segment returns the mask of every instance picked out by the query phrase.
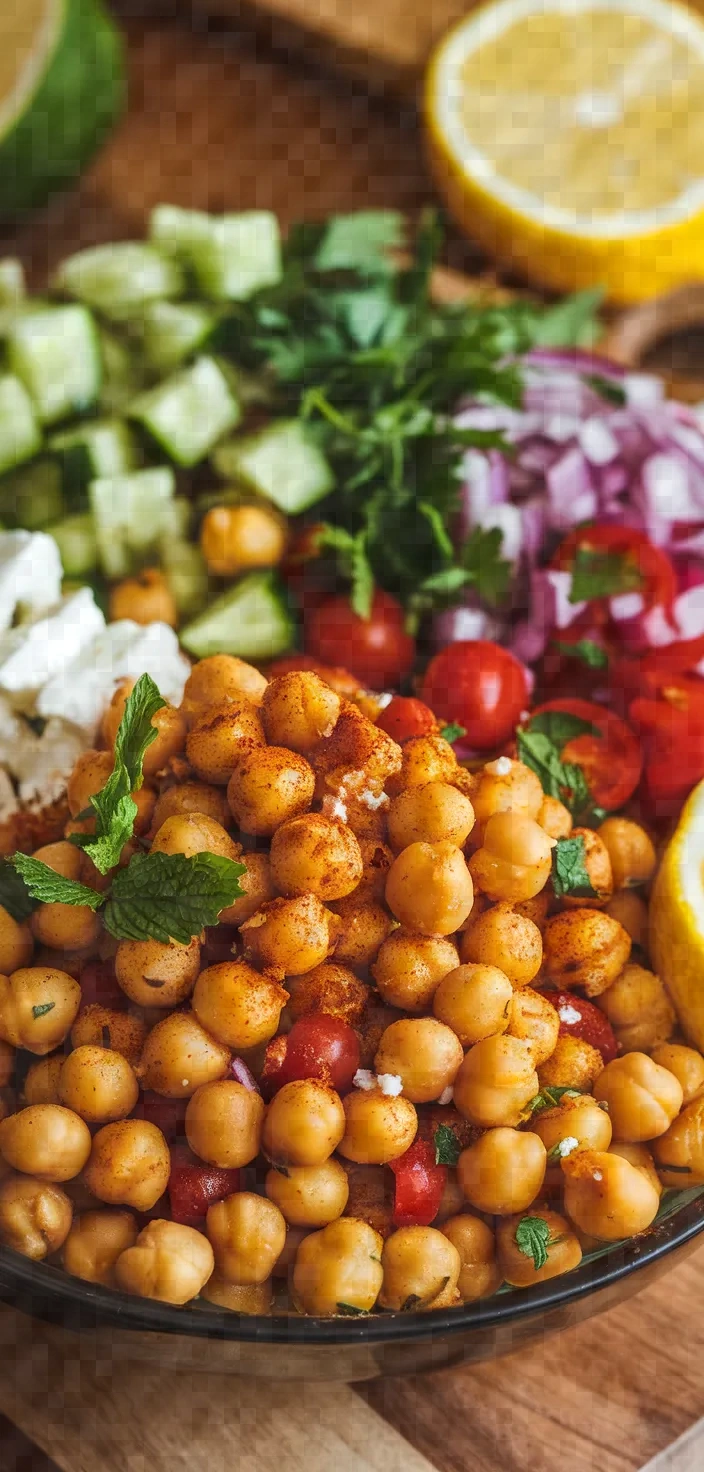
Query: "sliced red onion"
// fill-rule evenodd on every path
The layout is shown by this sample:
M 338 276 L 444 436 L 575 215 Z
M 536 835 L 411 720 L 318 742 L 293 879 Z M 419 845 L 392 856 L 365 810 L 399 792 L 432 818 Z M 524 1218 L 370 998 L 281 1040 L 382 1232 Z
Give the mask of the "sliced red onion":
M 449 643 L 465 640 L 480 639 L 494 641 L 503 641 L 506 633 L 505 623 L 477 605 L 471 606 L 457 605 L 435 615 L 432 624 L 432 641 L 435 648 L 440 649 Z
M 548 495 L 548 513 L 551 527 L 557 531 L 567 531 L 582 522 L 591 520 L 596 516 L 598 509 L 597 495 L 586 459 L 578 445 L 573 445 L 547 473 L 546 480 Z
M 229 1070 L 231 1077 L 242 1085 L 248 1090 L 259 1093 L 260 1091 L 259 1086 L 254 1076 L 244 1060 L 237 1056 L 231 1059 Z

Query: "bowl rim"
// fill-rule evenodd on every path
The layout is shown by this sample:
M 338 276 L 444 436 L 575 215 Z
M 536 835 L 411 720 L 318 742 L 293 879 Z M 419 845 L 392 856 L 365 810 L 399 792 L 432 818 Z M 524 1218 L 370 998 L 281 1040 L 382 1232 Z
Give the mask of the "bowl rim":
M 0 1247 L 0 1297 L 23 1310 L 77 1328 L 107 1327 L 253 1344 L 257 1343 L 348 1346 L 406 1342 L 496 1328 L 569 1305 L 640 1273 L 704 1232 L 704 1185 L 697 1194 L 638 1237 L 606 1248 L 595 1260 L 586 1259 L 578 1269 L 527 1289 L 516 1289 L 456 1307 L 427 1312 L 402 1312 L 320 1318 L 292 1314 L 246 1315 L 202 1303 L 179 1306 L 129 1295 L 72 1277 L 59 1268 L 28 1259 L 5 1247 Z

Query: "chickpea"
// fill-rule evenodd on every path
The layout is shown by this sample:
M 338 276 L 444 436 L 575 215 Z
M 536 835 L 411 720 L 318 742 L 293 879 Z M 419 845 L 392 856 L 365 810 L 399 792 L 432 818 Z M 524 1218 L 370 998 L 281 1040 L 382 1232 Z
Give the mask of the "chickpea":
M 462 1044 L 452 1029 L 434 1018 L 402 1018 L 389 1026 L 382 1035 L 375 1058 L 375 1069 L 378 1075 L 391 1074 L 402 1078 L 404 1096 L 413 1103 L 425 1103 L 437 1100 L 444 1090 L 452 1084 L 463 1059 Z
M 335 963 L 323 963 L 309 972 L 292 979 L 290 983 L 291 992 L 289 1004 L 289 1011 L 294 1020 L 312 1013 L 321 1012 L 343 1019 L 353 1025 L 362 1020 L 369 997 L 369 987 L 349 969 Z
M 597 1101 L 607 1103 L 615 1137 L 626 1142 L 638 1142 L 650 1140 L 665 1133 L 681 1109 L 683 1100 L 682 1088 L 675 1075 L 655 1063 L 643 1052 L 631 1052 L 608 1063 L 595 1082 L 594 1093 Z
M 466 1055 L 453 1085 L 454 1103 L 460 1113 L 472 1123 L 487 1128 L 502 1125 L 515 1126 L 519 1123 L 526 1105 L 539 1091 L 538 1076 L 535 1070 L 531 1045 L 517 1038 L 494 1036 L 476 1043 Z
M 206 968 L 198 977 L 192 997 L 193 1010 L 200 1023 L 219 1041 L 235 1049 L 247 1049 L 269 1041 L 277 1031 L 281 1012 L 288 998 L 288 992 L 277 982 L 261 974 L 245 962 L 233 960 Z
M 473 800 L 477 823 L 484 826 L 495 814 L 509 812 L 524 818 L 539 821 L 539 815 L 544 802 L 543 790 L 538 776 L 521 761 L 501 758 L 486 764 L 478 774 L 473 796 Z M 509 770 L 504 770 L 506 763 L 510 760 Z
M 606 907 L 606 912 L 613 920 L 617 921 L 628 934 L 633 944 L 642 946 L 646 945 L 648 930 L 648 911 L 647 906 L 641 896 L 633 891 L 621 890 L 614 894 Z
M 617 1155 L 626 1160 L 642 1172 L 658 1194 L 662 1195 L 663 1187 L 661 1183 L 651 1151 L 644 1144 L 619 1142 L 610 1145 L 610 1152 Z
M 670 1037 L 675 1028 L 676 1018 L 669 996 L 661 980 L 652 972 L 636 964 L 628 964 L 618 978 L 599 999 L 599 1005 L 609 1020 L 623 1052 L 635 1050 L 650 1051 Z
M 484 830 L 483 844 L 470 859 L 470 873 L 478 888 L 491 899 L 515 902 L 531 898 L 543 889 L 550 875 L 552 849 L 555 843 L 534 820 L 508 812 L 499 812 L 489 819 Z
M 232 578 L 249 569 L 275 567 L 283 558 L 286 542 L 286 527 L 284 519 L 273 510 L 262 505 L 246 504 L 213 506 L 204 517 L 200 534 L 201 551 L 210 572 L 217 576 Z
M 412 787 L 423 786 L 430 782 L 453 782 L 458 770 L 457 760 L 451 745 L 438 735 L 412 738 L 403 743 L 401 768 L 386 785 L 389 793 L 393 795 Z
M 192 781 L 169 787 L 158 796 L 152 819 L 153 832 L 157 833 L 168 818 L 196 813 L 207 817 L 224 827 L 229 817 L 229 812 L 223 791 L 215 785 L 196 781 Z
M 453 1216 L 464 1211 L 465 1205 L 465 1200 L 456 1169 L 448 1167 L 439 1207 L 433 1220 L 434 1226 L 439 1227 Z
M 30 922 L 32 933 L 39 943 L 53 950 L 86 950 L 93 946 L 101 932 L 101 920 L 89 905 L 76 905 L 58 902 L 40 904 L 32 914 Z
M 271 1279 L 267 1279 L 264 1283 L 251 1285 L 232 1284 L 215 1270 L 201 1292 L 201 1297 L 206 1301 L 233 1312 L 251 1315 L 264 1315 L 270 1311 L 273 1301 L 273 1287 Z
M 143 1018 L 93 1003 L 82 1008 L 77 1017 L 70 1034 L 72 1046 L 76 1049 L 86 1044 L 107 1047 L 123 1055 L 134 1068 L 139 1060 L 147 1037 L 148 1028 Z
M 357 775 L 341 774 L 331 794 L 323 784 L 316 783 L 316 798 L 320 798 L 322 811 L 329 817 L 341 819 L 354 834 L 358 841 L 386 845 L 387 836 L 387 819 L 388 799 L 378 783 L 370 784 L 370 788 L 361 790 L 357 786 Z M 311 752 L 311 764 L 315 763 L 316 754 Z
M 347 1217 L 342 1217 L 320 1230 L 305 1236 L 298 1248 L 293 1272 L 292 1289 L 295 1303 L 300 1312 L 320 1316 L 333 1316 L 341 1311 L 340 1304 L 363 1312 L 370 1312 L 376 1303 L 383 1280 L 382 1257 L 382 1238 L 365 1222 Z
M 600 1240 L 615 1241 L 638 1234 L 650 1226 L 658 1211 L 660 1200 L 658 1192 L 640 1169 L 616 1154 L 588 1150 L 572 1153 L 561 1162 L 565 1177 L 564 1202 L 566 1213 L 578 1229 Z
M 299 975 L 309 971 L 325 961 L 332 948 L 340 926 L 339 920 L 313 895 L 304 895 L 289 899 L 276 899 L 267 903 L 240 927 L 242 938 L 256 963 L 263 967 L 279 967 L 287 975 Z
M 269 837 L 285 822 L 307 811 L 311 805 L 315 789 L 315 779 L 313 770 L 304 757 L 285 748 L 272 746 L 263 751 L 257 750 L 243 753 L 237 761 L 229 781 L 227 793 L 230 809 L 242 832 Z
M 339 1095 L 329 1086 L 315 1079 L 302 1079 L 285 1084 L 274 1096 L 266 1111 L 262 1140 L 263 1150 L 273 1165 L 296 1166 L 318 1166 L 328 1160 L 340 1143 L 345 1132 L 345 1113 Z
M 0 1037 L 15 1047 L 22 1047 L 35 1054 L 42 1056 L 51 1052 L 63 1042 L 73 1023 L 79 1008 L 81 995 L 79 984 L 68 973 L 49 966 L 36 966 L 17 969 L 9 977 L 0 975 Z
M 84 752 L 78 757 L 67 783 L 67 801 L 71 817 L 75 818 L 90 807 L 90 798 L 104 788 L 113 771 L 114 759 L 111 752 L 90 750 Z M 55 843 L 40 849 L 36 856 L 67 878 L 77 878 L 80 864 L 80 851 L 67 843 Z M 76 872 L 64 873 L 64 862 L 70 867 L 75 864 Z M 55 850 L 56 862 L 52 862 L 51 850 Z
M 212 1247 L 202 1233 L 191 1227 L 162 1219 L 149 1221 L 139 1234 L 134 1245 L 126 1248 L 115 1263 L 115 1275 L 118 1286 L 127 1293 L 178 1305 L 182 1305 L 197 1297 L 213 1272 L 214 1262 Z
M 344 1099 L 345 1131 L 339 1144 L 339 1153 L 347 1159 L 362 1165 L 383 1165 L 403 1154 L 415 1140 L 418 1122 L 415 1107 L 409 1100 L 401 1096 L 386 1096 L 378 1088 L 370 1091 L 354 1090 Z
M 566 1141 L 565 1154 L 571 1154 L 575 1149 L 609 1150 L 612 1137 L 612 1125 L 609 1114 L 591 1095 L 580 1094 L 575 1097 L 564 1096 L 555 1107 L 540 1110 L 531 1117 L 528 1128 L 540 1137 L 550 1158 L 562 1158 L 562 1150 L 557 1149 Z
M 463 1211 L 444 1222 L 441 1229 L 458 1251 L 461 1264 L 458 1287 L 462 1303 L 472 1302 L 493 1295 L 501 1285 L 502 1277 L 496 1261 L 495 1239 L 491 1228 L 480 1218 Z
M 28 922 L 18 923 L 4 907 L 0 906 L 0 974 L 9 974 L 16 970 L 27 967 L 31 962 L 33 950 L 33 939 L 31 927 Z
M 341 787 L 347 792 L 356 788 L 364 802 L 365 791 L 378 795 L 390 777 L 400 769 L 402 764 L 402 749 L 395 741 L 365 716 L 356 704 L 343 700 L 338 717 L 330 736 L 320 741 L 310 757 L 317 776 L 320 790 L 339 793 Z
M 508 903 L 500 903 L 478 915 L 476 920 L 471 916 L 469 927 L 461 939 L 460 954 L 462 962 L 489 965 L 502 970 L 508 977 L 514 987 L 521 987 L 530 983 L 540 971 L 543 955 L 543 943 L 539 928 L 532 920 L 520 914 Z
M 290 820 L 279 827 L 272 837 L 270 855 L 272 880 L 279 892 L 287 897 L 310 893 L 325 901 L 343 898 L 356 888 L 362 877 L 362 854 L 357 839 L 349 828 L 320 814 L 306 814 Z
M 382 1253 L 383 1281 L 379 1297 L 380 1306 L 397 1312 L 411 1308 L 422 1311 L 450 1303 L 458 1299 L 457 1287 L 462 1264 L 459 1252 L 449 1238 L 433 1227 L 412 1226 L 399 1229 L 385 1242 Z
M 59 1249 L 66 1238 L 71 1226 L 73 1210 L 69 1197 L 58 1185 L 22 1175 L 10 1175 L 0 1183 L 0 1242 L 27 1257 L 38 1262 Z
M 234 1080 L 226 1079 L 207 1083 L 198 1088 L 189 1101 L 185 1118 L 185 1133 L 193 1153 L 209 1164 L 225 1168 L 238 1168 L 248 1164 L 256 1157 L 260 1149 L 265 1106 L 259 1093 Z
M 432 935 L 448 935 L 457 930 L 471 912 L 473 901 L 473 889 L 471 877 L 461 850 L 452 843 L 444 841 L 437 843 L 412 843 L 397 856 L 389 873 L 386 889 L 386 902 L 393 913 L 406 928 Z
M 203 1085 L 223 1078 L 229 1067 L 231 1056 L 230 1050 L 206 1031 L 192 1012 L 175 1012 L 168 1015 L 151 1030 L 145 1043 L 137 1073 L 143 1087 L 171 1098 L 189 1098 Z
M 63 1063 L 59 1081 L 60 1102 L 90 1124 L 101 1124 L 124 1118 L 133 1111 L 139 1096 L 139 1087 L 136 1076 L 129 1062 L 118 1051 L 94 1046 L 84 1046 L 73 1051 Z
M 24 1100 L 27 1105 L 42 1104 L 57 1104 L 61 1102 L 59 1095 L 59 1080 L 65 1057 L 62 1052 L 41 1058 L 31 1065 L 25 1077 L 23 1091 Z
M 227 785 L 242 755 L 250 751 L 261 751 L 265 745 L 265 738 L 257 708 L 251 700 L 242 697 L 209 707 L 194 717 L 186 741 L 186 755 L 197 776 L 203 781 L 217 785 Z
M 448 842 L 462 848 L 475 824 L 474 811 L 470 800 L 449 783 L 431 782 L 424 786 L 407 788 L 392 800 L 388 815 L 389 842 L 397 853 L 416 842 L 436 843 Z
M 510 1217 L 498 1224 L 496 1237 L 497 1261 L 500 1273 L 505 1281 L 518 1288 L 530 1287 L 579 1267 L 582 1257 L 582 1247 L 573 1229 L 565 1217 L 554 1211 L 544 1207 L 531 1209 L 530 1216 L 546 1223 L 549 1233 L 545 1247 L 547 1261 L 537 1269 L 533 1256 L 518 1245 L 516 1234 L 522 1219 L 521 1215 Z
M 551 1057 L 539 1066 L 539 1079 L 541 1088 L 564 1087 L 586 1090 L 590 1089 L 603 1068 L 603 1060 L 600 1052 L 590 1044 L 578 1038 L 568 1035 L 559 1035 Z
M 244 697 L 257 706 L 261 705 L 268 681 L 255 667 L 234 656 L 221 654 L 204 658 L 194 665 L 185 686 L 181 707 L 189 726 L 196 716 L 209 708 L 229 700 L 237 701 Z
M 544 962 L 547 976 L 560 989 L 582 987 L 588 997 L 596 997 L 606 990 L 620 974 L 629 958 L 631 947 L 630 937 L 619 923 L 608 915 L 595 909 L 584 908 L 577 911 L 560 913 L 547 921 L 544 937 Z
M 663 1186 L 677 1189 L 704 1184 L 704 1096 L 700 1095 L 685 1107 L 663 1135 L 653 1141 L 652 1151 Z
M 605 905 L 612 897 L 614 885 L 610 858 L 606 846 L 597 833 L 588 828 L 577 827 L 572 830 L 572 837 L 582 839 L 584 866 L 595 894 L 586 898 L 572 895 L 565 897 L 563 904 L 568 909 L 588 907 L 594 909 Z
M 84 1121 L 70 1109 L 51 1104 L 28 1106 L 0 1121 L 0 1149 L 7 1164 L 14 1169 L 41 1180 L 59 1182 L 69 1180 L 79 1174 L 88 1159 L 91 1147 L 90 1133 Z
M 446 975 L 436 988 L 433 999 L 434 1015 L 454 1031 L 463 1047 L 469 1047 L 483 1039 L 504 1033 L 508 1029 L 513 991 L 510 981 L 504 972 L 493 966 L 468 964 L 457 967 Z
M 240 926 L 248 920 L 275 896 L 275 889 L 272 877 L 269 855 L 261 852 L 248 852 L 239 855 L 238 862 L 245 865 L 245 872 L 239 876 L 239 885 L 243 893 L 233 904 L 220 912 L 219 924 Z
M 142 626 L 161 621 L 175 629 L 178 624 L 178 613 L 174 597 L 162 572 L 156 568 L 146 568 L 133 577 L 127 578 L 112 587 L 109 599 L 109 618 L 111 622 L 128 619 Z
M 166 1189 L 170 1172 L 170 1153 L 164 1136 L 156 1126 L 145 1120 L 129 1119 L 104 1125 L 93 1137 L 91 1152 L 84 1173 L 85 1184 L 95 1197 L 111 1205 L 125 1205 L 143 1212 L 151 1210 Z
M 372 973 L 380 994 L 386 1002 L 410 1012 L 423 1012 L 429 1007 L 439 983 L 458 967 L 458 953 L 452 941 L 442 936 L 427 936 L 398 927 L 382 944 L 372 968 Z M 440 1020 L 449 1020 L 441 1015 Z
M 336 961 L 346 966 L 363 970 L 373 964 L 392 929 L 392 921 L 388 912 L 381 904 L 371 901 L 359 900 L 355 893 L 348 898 L 334 903 L 335 915 L 339 929 L 335 933 L 334 953 Z
M 543 1064 L 552 1056 L 558 1040 L 560 1020 L 556 1009 L 546 997 L 528 986 L 513 993 L 510 1005 L 508 1035 L 527 1041 L 531 1045 L 536 1066 Z
M 548 795 L 544 795 L 536 820 L 539 824 L 551 838 L 557 839 L 570 836 L 573 827 L 571 814 L 564 804 L 557 799 Z
M 547 1158 L 544 1144 L 537 1135 L 506 1127 L 499 1127 L 486 1131 L 460 1155 L 457 1166 L 459 1180 L 466 1199 L 477 1209 L 493 1215 L 505 1215 L 526 1210 L 541 1191 L 545 1175 Z
M 62 1262 L 64 1268 L 70 1275 L 86 1281 L 113 1288 L 117 1286 L 115 1271 L 116 1262 L 121 1253 L 136 1243 L 138 1232 L 137 1223 L 131 1212 L 117 1209 L 87 1210 L 75 1219 L 63 1245 Z
M 618 890 L 647 882 L 653 875 L 656 864 L 656 853 L 653 843 L 646 831 L 638 824 L 629 819 L 621 817 L 609 817 L 599 826 L 598 834 L 608 851 L 612 867 L 614 888 Z
M 267 739 L 274 746 L 285 747 L 304 755 L 313 750 L 320 740 L 332 734 L 341 709 L 340 696 L 316 674 L 310 671 L 293 671 L 270 681 L 265 692 L 262 707 L 262 719 Z
M 658 1065 L 665 1068 L 677 1078 L 683 1090 L 683 1104 L 688 1105 L 704 1091 L 704 1058 L 700 1052 L 688 1046 L 672 1042 L 664 1042 L 651 1049 L 651 1058 Z
M 532 921 L 540 931 L 542 937 L 547 919 L 551 900 L 550 885 L 537 895 L 528 900 L 516 903 L 511 907 L 516 914 Z
M 121 989 L 133 1003 L 147 1007 L 170 1008 L 177 1006 L 189 996 L 195 984 L 200 964 L 200 944 L 195 936 L 188 945 L 171 942 L 123 940 L 119 943 L 115 957 L 115 974 Z
M 311 1228 L 321 1228 L 343 1215 L 349 1198 L 349 1185 L 347 1175 L 338 1161 L 331 1158 L 320 1165 L 311 1167 L 286 1167 L 285 1172 L 272 1168 L 266 1176 L 265 1188 L 268 1198 L 275 1203 L 289 1224 Z
M 269 1199 L 250 1192 L 237 1192 L 209 1207 L 206 1220 L 206 1231 L 214 1251 L 216 1266 L 220 1274 L 230 1282 L 245 1285 L 261 1283 L 269 1279 L 285 1244 L 286 1236 L 286 1222 L 277 1205 Z
M 168 817 L 157 831 L 152 842 L 151 851 L 172 854 L 183 854 L 189 857 L 201 852 L 209 852 L 236 862 L 240 860 L 241 850 L 219 822 L 199 812 Z

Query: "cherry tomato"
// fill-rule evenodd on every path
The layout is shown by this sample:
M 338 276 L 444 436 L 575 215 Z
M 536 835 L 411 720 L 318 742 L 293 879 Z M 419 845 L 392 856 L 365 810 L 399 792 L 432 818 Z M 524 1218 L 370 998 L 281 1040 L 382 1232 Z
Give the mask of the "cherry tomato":
M 436 1163 L 434 1145 L 423 1137 L 418 1137 L 403 1155 L 390 1162 L 390 1167 L 395 1177 L 395 1190 L 393 1220 L 397 1227 L 416 1225 L 428 1226 L 436 1218 L 447 1179 L 447 1166 Z
M 310 611 L 334 591 L 336 578 L 332 560 L 324 555 L 325 549 L 322 544 L 322 537 L 325 529 L 321 522 L 301 527 L 293 532 L 279 568 L 279 573 L 304 611 Z
M 631 527 L 609 524 L 600 524 L 594 526 L 578 527 L 562 541 L 553 559 L 553 566 L 560 569 L 571 569 L 578 551 L 586 551 L 622 560 L 624 576 L 624 591 L 641 592 L 647 609 L 660 605 L 667 609 L 671 607 L 678 590 L 677 575 L 672 561 L 662 549 L 655 547 L 646 534 Z
M 678 678 L 695 672 L 704 659 L 704 635 L 696 638 L 676 641 L 666 646 L 651 650 L 637 658 L 625 657 L 612 661 L 609 674 L 609 682 L 615 703 L 619 703 L 626 708 L 630 700 L 641 696 L 653 698 L 659 695 L 667 686 L 677 682 Z
M 186 1146 L 176 1147 L 171 1149 L 171 1168 L 167 1190 L 170 1204 L 172 1221 L 195 1227 L 203 1221 L 210 1206 L 240 1189 L 241 1173 L 238 1169 L 221 1168 L 202 1163 Z
M 693 787 L 704 775 L 704 682 L 696 677 L 674 676 L 660 689 L 659 698 L 638 697 L 629 705 L 629 716 L 643 743 L 645 757 L 643 785 L 645 796 L 655 816 L 665 817 L 677 812 Z
M 599 1051 L 605 1064 L 617 1057 L 619 1050 L 618 1043 L 610 1023 L 597 1006 L 572 992 L 554 992 L 546 991 L 543 995 L 557 1010 L 560 1021 L 559 1034 L 577 1038 L 588 1043 Z
M 271 663 L 266 670 L 267 678 L 272 679 L 280 675 L 301 671 L 307 671 L 317 674 L 321 680 L 328 684 L 343 697 L 353 699 L 360 693 L 360 680 L 343 666 L 332 666 L 324 664 L 307 653 L 299 653 L 285 656 Z
M 489 640 L 457 641 L 447 646 L 432 659 L 426 672 L 422 688 L 422 697 L 442 721 L 464 727 L 466 744 L 478 750 L 489 750 L 504 743 L 511 737 L 528 702 L 528 683 L 525 669 L 510 652 Z
M 415 657 L 415 642 L 405 630 L 403 608 L 391 595 L 377 588 L 374 596 L 369 619 L 364 619 L 354 612 L 346 596 L 336 596 L 325 600 L 306 620 L 307 645 L 311 653 L 322 661 L 332 664 L 343 661 L 359 679 L 371 688 L 379 690 L 399 684 L 412 668 Z
M 566 743 L 561 752 L 562 762 L 580 766 L 584 771 L 593 802 L 596 806 L 612 811 L 619 808 L 632 796 L 640 779 L 643 759 L 640 745 L 633 731 L 621 718 L 596 703 L 578 698 L 560 698 L 545 703 L 532 712 L 533 716 L 547 712 L 560 712 L 572 715 L 594 726 L 597 732 L 579 735 Z
M 331 1084 L 338 1093 L 349 1092 L 355 1074 L 360 1065 L 360 1050 L 357 1035 L 349 1024 L 343 1020 L 321 1012 L 308 1015 L 296 1021 L 286 1037 L 286 1050 L 281 1070 L 280 1085 L 299 1079 L 320 1079 Z
M 438 730 L 438 723 L 433 713 L 425 703 L 417 698 L 395 695 L 391 701 L 379 714 L 376 724 L 397 742 L 401 743 L 412 738 L 432 734 Z
M 79 980 L 82 994 L 82 1006 L 96 1003 L 109 1008 L 120 1010 L 126 1007 L 127 999 L 117 981 L 113 963 L 105 961 L 90 961 L 81 968 Z
M 287 1049 L 287 1036 L 280 1034 L 268 1043 L 265 1050 L 264 1061 L 259 1080 L 262 1093 L 265 1099 L 270 1099 L 277 1090 L 287 1081 L 283 1074 L 283 1070 Z
M 138 1104 L 134 1112 L 135 1116 L 156 1125 L 163 1133 L 168 1142 L 184 1135 L 187 1099 L 173 1099 L 145 1089 L 141 1094 Z

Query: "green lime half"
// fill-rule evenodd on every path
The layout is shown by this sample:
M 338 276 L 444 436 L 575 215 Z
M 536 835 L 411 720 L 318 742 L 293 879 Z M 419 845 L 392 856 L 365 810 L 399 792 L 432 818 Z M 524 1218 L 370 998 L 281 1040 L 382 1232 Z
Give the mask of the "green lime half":
M 0 0 L 0 216 L 7 217 L 44 202 L 52 191 L 74 180 L 90 159 L 121 111 L 125 96 L 125 71 L 122 41 L 101 0 Z

